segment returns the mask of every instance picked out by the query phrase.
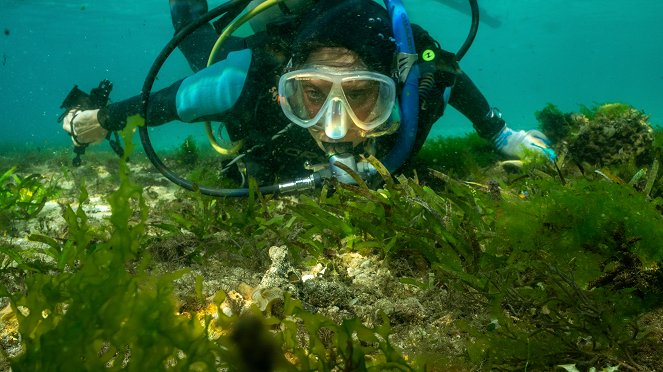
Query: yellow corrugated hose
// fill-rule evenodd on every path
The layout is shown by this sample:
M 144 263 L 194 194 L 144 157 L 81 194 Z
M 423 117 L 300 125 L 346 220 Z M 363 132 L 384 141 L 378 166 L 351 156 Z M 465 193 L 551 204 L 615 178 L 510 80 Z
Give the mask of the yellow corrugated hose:
M 210 53 L 208 60 L 207 66 L 210 66 L 213 62 L 221 46 L 230 36 L 234 31 L 256 15 L 285 0 L 266 0 L 230 24 L 220 35 Z M 208 139 L 210 144 L 214 150 L 223 155 L 232 155 L 237 153 L 241 148 L 243 144 L 243 140 L 238 141 L 230 147 L 227 148 L 219 144 L 213 132 L 211 122 L 207 121 L 206 120 L 205 125 Z

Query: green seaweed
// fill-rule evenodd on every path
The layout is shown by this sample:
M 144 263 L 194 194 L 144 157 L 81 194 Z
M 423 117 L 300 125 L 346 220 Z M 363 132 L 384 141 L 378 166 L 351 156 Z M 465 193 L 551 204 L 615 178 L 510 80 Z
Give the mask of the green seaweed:
M 623 117 L 629 114 L 633 111 L 638 111 L 632 106 L 627 104 L 621 103 L 612 103 L 610 104 L 606 104 L 600 105 L 594 108 L 592 118 L 604 117 L 607 118 L 616 118 Z M 645 115 L 640 112 L 643 116 Z
M 616 102 L 618 103 L 610 103 L 598 104 L 593 106 L 581 105 L 579 107 L 579 113 L 591 120 L 595 120 L 597 117 L 612 118 L 616 118 L 626 116 L 636 108 L 628 104 Z
M 535 112 L 535 116 L 539 123 L 539 127 L 544 134 L 549 138 L 552 143 L 558 143 L 570 134 L 574 125 L 569 113 L 564 113 L 552 103 L 548 103 L 542 110 Z
M 202 321 L 195 317 L 178 315 L 178 302 L 173 290 L 173 282 L 189 271 L 184 269 L 168 274 L 156 274 L 149 270 L 151 257 L 145 250 L 145 233 L 148 210 L 140 187 L 131 181 L 126 164 L 122 158 L 119 168 L 120 185 L 108 198 L 112 211 L 109 236 L 104 242 L 96 242 L 91 232 L 83 206 L 88 198 L 83 184 L 77 209 L 65 208 L 64 213 L 70 231 L 64 242 L 38 235 L 33 236 L 33 240 L 47 244 L 57 264 L 51 271 L 31 273 L 25 280 L 25 290 L 16 292 L 0 286 L 0 295 L 9 297 L 18 320 L 24 352 L 11 361 L 12 368 L 18 370 L 60 369 L 65 370 L 161 370 L 215 370 L 219 368 L 243 369 L 256 351 L 242 346 L 243 319 L 223 315 L 220 305 L 225 296 L 220 292 L 215 298 L 217 323 L 233 331 L 213 341 L 208 331 L 215 322 L 207 315 Z M 281 350 L 298 356 L 299 365 L 293 366 L 280 357 L 275 359 L 282 370 L 303 369 L 312 366 L 350 370 L 380 370 L 387 366 L 408 369 L 407 364 L 388 341 L 389 328 L 386 324 L 375 329 L 367 328 L 357 320 L 349 320 L 338 325 L 328 318 L 305 311 L 299 302 L 287 300 L 282 318 L 264 318 L 271 325 L 283 324 L 280 341 L 266 332 L 260 333 L 269 345 L 283 345 Z M 264 229 L 273 223 L 261 218 L 274 209 L 266 209 L 264 197 L 255 194 L 247 200 L 248 212 L 237 216 L 235 221 L 254 221 Z M 301 324 L 309 331 L 308 341 L 300 340 L 300 332 L 288 332 Z M 127 154 L 131 153 L 130 128 L 124 132 Z M 318 335 L 323 328 L 331 332 L 322 345 Z M 21 263 L 22 257 L 12 252 L 8 259 Z M 203 298 L 201 284 L 195 287 L 196 298 Z M 309 354 L 301 354 L 301 343 L 308 344 Z M 257 312 L 258 317 L 268 316 Z
M 466 330 L 477 339 L 468 348 L 468 356 L 473 363 L 486 363 L 494 368 L 521 367 L 540 368 L 568 361 L 590 366 L 613 365 L 631 357 L 648 338 L 639 321 L 641 315 L 661 306 L 660 294 L 663 290 L 662 262 L 663 218 L 646 196 L 627 186 L 603 181 L 575 180 L 564 187 L 549 177 L 529 177 L 523 185 L 512 184 L 527 191 L 528 199 L 518 198 L 469 183 L 463 183 L 439 173 L 435 176 L 444 181 L 444 190 L 436 192 L 404 177 L 397 177 L 398 182 L 377 191 L 357 186 L 339 185 L 331 197 L 324 194 L 319 199 L 305 198 L 291 209 L 306 223 L 300 241 L 320 251 L 336 245 L 337 249 L 382 250 L 386 256 L 421 256 L 449 282 L 458 281 L 458 288 L 468 287 L 489 301 L 493 320 L 484 331 L 468 325 Z
M 508 255 L 507 265 L 499 268 L 491 280 L 495 293 L 492 299 L 494 324 L 483 332 L 473 331 L 477 338 L 473 358 L 484 359 L 495 368 L 521 366 L 535 369 L 561 362 L 574 362 L 591 367 L 619 364 L 639 368 L 630 361 L 647 338 L 638 319 L 646 312 L 661 306 L 660 294 L 663 289 L 663 274 L 660 269 L 663 259 L 660 243 L 663 239 L 663 218 L 645 197 L 629 187 L 608 182 L 593 182 L 578 180 L 563 188 L 542 185 L 548 182 L 542 180 L 535 186 L 547 192 L 532 195 L 529 200 L 516 203 L 503 203 L 496 225 L 498 251 Z
M 654 147 L 660 151 L 663 151 L 663 127 L 659 126 L 655 126 L 657 127 L 654 127 Z
M 661 348 L 660 336 L 644 318 L 662 309 L 663 277 L 661 178 L 655 162 L 631 185 L 590 173 L 579 175 L 562 166 L 567 182 L 561 185 L 552 168 L 534 164 L 507 179 L 481 177 L 476 170 L 483 167 L 482 142 L 477 138 L 437 143 L 419 166 L 425 179 L 391 175 L 379 167 L 384 183 L 380 189 L 329 182 L 320 190 L 293 198 L 261 195 L 251 179 L 251 196 L 243 200 L 217 199 L 190 192 L 174 202 L 148 210 L 142 188 L 132 181 L 124 160 L 119 163 L 119 187 L 108 198 L 113 214 L 103 227 L 94 226 L 83 208 L 87 202 L 87 186 L 82 183 L 77 207 L 62 206 L 67 228 L 63 238 L 34 233 L 29 239 L 41 243 L 51 263 L 38 266 L 31 251 L 3 242 L 0 246 L 0 273 L 20 273 L 26 280 L 16 289 L 0 284 L 0 296 L 8 296 L 19 323 L 24 352 L 10 361 L 15 370 L 63 369 L 190 370 L 337 370 L 516 369 L 545 370 L 568 364 L 580 369 L 617 367 L 638 370 L 659 368 L 660 364 L 638 357 L 642 350 Z M 460 353 L 441 356 L 440 348 L 399 350 L 393 345 L 393 320 L 383 314 L 381 323 L 369 326 L 353 315 L 335 321 L 311 310 L 290 293 L 261 311 L 254 307 L 246 315 L 226 315 L 221 309 L 227 295 L 221 292 L 206 300 L 200 276 L 186 294 L 176 293 L 173 283 L 192 271 L 185 266 L 230 251 L 257 262 L 275 244 L 287 245 L 294 260 L 333 262 L 334 253 L 355 251 L 381 256 L 389 269 L 404 261 L 417 269 L 396 278 L 436 298 L 442 290 L 473 301 L 453 322 L 460 335 L 452 341 Z M 153 256 L 166 239 L 184 236 L 191 238 L 189 247 L 174 254 L 186 268 L 163 274 L 154 270 Z M 430 161 L 437 152 L 446 152 L 455 170 Z M 199 316 L 182 314 L 182 301 L 196 302 Z M 450 154 L 468 150 L 472 160 L 464 165 Z M 477 177 L 470 182 L 448 173 Z M 157 222 L 148 223 L 148 214 L 158 216 Z M 630 180 L 639 169 L 635 168 L 623 179 Z M 215 311 L 199 311 L 206 303 Z M 225 330 L 221 336 L 212 336 L 217 328 Z M 157 231 L 157 236 L 147 236 L 147 230 Z
M 499 155 L 495 150 L 491 143 L 481 138 L 474 132 L 463 137 L 438 137 L 427 140 L 422 148 L 412 162 L 412 167 L 424 171 L 428 168 L 433 168 L 458 178 L 479 178 L 482 169 L 493 164 L 499 159 Z
M 4 172 L 0 177 L 0 232 L 8 232 L 13 222 L 17 220 L 26 220 L 35 217 L 42 209 L 47 201 L 55 196 L 58 190 L 53 183 L 45 181 L 41 175 L 37 174 L 33 174 L 23 177 L 16 174 L 16 167 L 12 167 Z
M 256 180 L 250 179 L 249 183 L 251 191 L 249 199 L 233 202 L 229 200 L 216 198 L 196 193 L 189 193 L 188 198 L 180 201 L 175 205 L 170 205 L 167 210 L 161 212 L 165 218 L 154 226 L 165 232 L 164 239 L 179 236 L 184 232 L 193 239 L 187 252 L 162 252 L 168 257 L 176 257 L 199 261 L 208 256 L 212 256 L 220 250 L 227 251 L 236 251 L 247 257 L 264 257 L 264 253 L 270 246 L 282 244 L 289 240 L 286 236 L 290 233 L 282 227 L 289 228 L 292 224 L 292 217 L 289 223 L 285 218 L 282 209 L 277 203 L 271 202 L 271 198 L 258 194 Z
M 140 255 L 139 249 L 145 226 L 147 212 L 140 188 L 128 179 L 126 165 L 123 159 L 120 163 L 120 187 L 108 198 L 114 211 L 110 220 L 112 228 L 109 240 L 90 250 L 91 242 L 84 229 L 86 218 L 81 206 L 67 221 L 74 230 L 63 247 L 66 267 L 54 273 L 36 273 L 25 279 L 26 292 L 8 293 L 18 321 L 25 352 L 12 361 L 12 368 L 19 370 L 61 369 L 66 370 L 87 370 L 116 369 L 143 370 L 148 367 L 163 368 L 170 364 L 180 369 L 198 368 L 205 365 L 211 370 L 216 362 L 217 348 L 208 342 L 204 327 L 194 319 L 190 320 L 177 317 L 171 282 L 184 272 L 155 276 L 145 270 L 150 257 Z M 141 218 L 135 223 L 130 222 L 132 203 L 137 203 Z M 131 144 L 129 135 L 125 134 L 129 154 Z M 182 351 L 188 358 L 177 358 Z
M 358 318 L 346 319 L 339 324 L 326 317 L 306 311 L 300 301 L 286 299 L 284 312 L 296 317 L 283 320 L 283 342 L 287 350 L 296 356 L 299 370 L 308 370 L 331 371 L 335 370 L 356 371 L 375 371 L 390 370 L 413 371 L 404 358 L 391 344 L 389 337 L 391 330 L 387 317 L 383 315 L 383 324 L 373 328 L 365 326 Z M 297 340 L 297 334 L 301 323 L 308 333 L 308 339 L 303 350 Z
M 337 249 L 369 250 L 380 249 L 389 257 L 404 255 L 421 255 L 430 263 L 446 267 L 462 277 L 465 272 L 476 272 L 478 268 L 477 256 L 478 242 L 481 238 L 481 231 L 488 229 L 469 190 L 458 189 L 451 199 L 436 194 L 431 188 L 419 185 L 414 180 L 400 176 L 392 188 L 376 190 L 343 184 L 338 184 L 334 195 L 317 199 L 302 197 L 299 204 L 289 207 L 304 223 L 305 233 L 299 237 L 301 243 L 310 246 L 312 252 L 322 252 L 323 248 L 337 246 Z M 472 223 L 478 230 L 466 235 L 463 226 Z M 317 235 L 318 240 L 310 239 Z
M 190 135 L 186 137 L 182 144 L 180 146 L 175 156 L 177 161 L 181 165 L 185 165 L 189 167 L 194 167 L 200 158 L 200 152 L 197 145 L 194 137 Z
M 257 194 L 235 211 L 222 200 L 198 196 L 198 212 L 187 217 L 206 228 L 180 223 L 202 238 L 222 229 L 240 234 L 250 230 L 272 234 L 283 221 L 299 229 L 290 237 L 306 254 L 323 255 L 326 249 L 382 251 L 385 256 L 424 257 L 439 278 L 452 287 L 469 290 L 486 299 L 492 320 L 482 328 L 461 320 L 460 327 L 474 338 L 467 345 L 467 362 L 493 368 L 539 368 L 567 362 L 580 366 L 635 365 L 624 361 L 648 339 L 645 327 L 637 321 L 644 312 L 659 307 L 660 269 L 646 270 L 660 265 L 663 258 L 657 244 L 663 235 L 661 217 L 644 195 L 627 186 L 604 181 L 574 180 L 565 187 L 547 177 L 528 177 L 511 185 L 529 191 L 528 200 L 436 173 L 442 188 L 436 191 L 402 175 L 394 179 L 385 173 L 386 187 L 377 190 L 342 184 L 329 185 L 318 197 L 304 195 L 299 202 L 276 208 L 277 201 Z M 110 199 L 113 207 L 112 231 L 107 243 L 93 244 L 81 206 L 68 219 L 71 244 L 61 244 L 60 251 L 75 250 L 57 274 L 32 274 L 26 282 L 28 292 L 10 295 L 19 318 L 27 352 L 12 362 L 17 370 L 48 365 L 77 368 L 140 368 L 213 369 L 223 366 L 241 366 L 247 363 L 246 355 L 256 351 L 239 347 L 244 319 L 217 314 L 220 324 L 235 330 L 229 336 L 209 341 L 210 318 L 202 323 L 178 316 L 172 282 L 184 272 L 156 276 L 148 270 L 150 259 L 142 247 L 147 211 L 138 188 L 124 176 L 119 189 Z M 357 318 L 338 323 L 308 312 L 296 300 L 286 299 L 282 314 L 254 313 L 262 326 L 280 329 L 273 340 L 265 330 L 257 331 L 276 355 L 269 363 L 279 369 L 320 370 L 420 369 L 427 363 L 424 357 L 412 368 L 388 341 L 389 328 L 367 328 Z M 130 222 L 135 214 L 127 205 L 138 207 L 138 221 Z M 84 187 L 80 199 L 82 205 L 86 198 Z M 302 326 L 308 336 L 301 339 Z

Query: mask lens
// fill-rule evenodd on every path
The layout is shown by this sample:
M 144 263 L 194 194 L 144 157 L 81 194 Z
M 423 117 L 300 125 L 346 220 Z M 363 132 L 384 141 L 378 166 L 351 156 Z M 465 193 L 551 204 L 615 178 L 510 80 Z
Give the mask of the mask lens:
M 355 124 L 364 129 L 371 129 L 375 126 L 380 124 L 387 119 L 395 101 L 395 88 L 386 81 L 369 78 L 350 78 L 343 81 L 342 85 L 345 96 L 354 117 Z
M 326 102 L 332 88 L 333 84 L 332 82 L 320 79 L 304 79 L 299 82 L 301 87 L 304 105 L 306 106 L 306 110 L 308 119 L 315 117 L 320 111 L 325 102 Z
M 355 80 L 344 81 L 342 84 L 343 91 L 350 107 L 358 119 L 362 121 L 370 121 L 374 113 L 380 92 L 379 82 L 369 80 L 360 80 Z
M 324 105 L 333 86 L 333 82 L 331 81 L 304 75 L 305 76 L 295 76 L 285 81 L 282 87 L 281 97 L 286 101 L 284 103 L 297 118 L 303 121 L 307 121 L 316 117 Z

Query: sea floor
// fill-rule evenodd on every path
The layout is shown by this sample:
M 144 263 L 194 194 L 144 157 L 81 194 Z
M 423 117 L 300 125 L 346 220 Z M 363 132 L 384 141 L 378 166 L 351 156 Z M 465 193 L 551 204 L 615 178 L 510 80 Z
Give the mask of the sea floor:
M 218 292 L 226 294 L 221 310 L 227 315 L 240 314 L 255 306 L 266 312 L 277 312 L 272 305 L 287 293 L 302 302 L 307 310 L 338 322 L 356 317 L 367 327 L 380 326 L 386 316 L 391 326 L 389 341 L 416 369 L 426 365 L 427 370 L 482 370 L 487 368 L 476 359 L 477 347 L 499 347 L 499 343 L 480 345 L 479 340 L 495 322 L 493 303 L 484 293 L 458 284 L 458 279 L 441 273 L 422 254 L 386 254 L 383 249 L 362 247 L 341 241 L 320 251 L 305 252 L 300 246 L 303 226 L 289 225 L 291 206 L 301 203 L 299 195 L 283 196 L 269 200 L 270 216 L 283 214 L 283 229 L 292 228 L 292 243 L 283 234 L 271 244 L 255 237 L 266 235 L 262 230 L 225 230 L 211 226 L 194 226 L 176 218 L 179 213 L 184 219 L 196 216 L 202 221 L 201 213 L 217 213 L 227 207 L 229 216 L 240 213 L 247 200 L 225 199 L 209 202 L 169 182 L 143 156 L 137 155 L 128 164 L 131 181 L 140 186 L 148 211 L 141 248 L 151 253 L 150 272 L 160 275 L 186 268 L 188 272 L 173 281 L 180 314 L 205 313 Z M 82 207 L 90 226 L 101 231 L 110 229 L 111 206 L 107 198 L 119 185 L 117 159 L 103 151 L 85 156 L 83 167 L 70 167 L 68 150 L 54 150 L 51 154 L 16 153 L 2 156 L 3 172 L 10 165 L 16 165 L 15 174 L 24 177 L 34 173 L 58 188 L 36 216 L 26 220 L 14 220 L 3 227 L 1 240 L 5 246 L 33 252 L 48 248 L 46 244 L 29 238 L 36 234 L 66 240 L 69 228 L 63 213 L 67 205 L 77 211 L 83 182 L 89 196 Z M 619 365 L 619 370 L 663 370 L 660 352 L 663 348 L 663 311 L 657 307 L 639 315 L 639 322 L 648 336 L 627 360 L 605 345 L 589 350 L 578 348 L 576 363 L 569 362 L 574 356 L 567 353 L 557 364 L 600 368 Z M 9 360 L 25 351 L 16 316 L 6 297 L 0 299 L 0 370 L 9 370 Z M 486 179 L 473 179 L 464 185 L 479 192 L 491 180 L 503 184 L 518 177 L 496 165 L 485 171 Z M 2 279 L 9 291 L 23 292 L 30 273 L 4 274 Z M 493 367 L 506 368 L 523 366 L 522 361 L 491 361 Z M 322 230 L 312 234 L 310 240 L 328 243 Z M 203 303 L 195 296 L 198 278 L 202 278 Z M 305 193 L 307 200 L 319 200 L 321 194 L 319 190 Z M 524 200 L 528 195 L 519 191 L 502 190 Z M 53 259 L 46 255 L 32 255 L 46 262 Z M 0 268 L 5 269 L 12 266 L 5 257 Z M 134 209 L 133 219 L 140 219 L 135 204 Z M 545 367 L 550 370 L 563 368 L 552 364 Z M 211 224 L 219 220 L 214 218 L 203 223 Z

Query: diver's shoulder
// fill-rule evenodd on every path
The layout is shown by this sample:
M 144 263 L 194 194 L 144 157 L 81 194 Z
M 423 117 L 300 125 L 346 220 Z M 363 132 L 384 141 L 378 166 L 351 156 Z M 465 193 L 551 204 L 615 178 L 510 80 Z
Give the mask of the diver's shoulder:
M 438 67 L 445 66 L 444 70 L 452 72 L 458 72 L 459 68 L 455 54 L 442 48 L 440 44 L 436 39 L 432 37 L 428 31 L 419 25 L 415 24 L 411 24 L 416 49 L 420 58 L 427 61 L 429 58 L 424 58 L 424 54 L 430 55 L 430 51 L 434 52 L 436 63 Z

